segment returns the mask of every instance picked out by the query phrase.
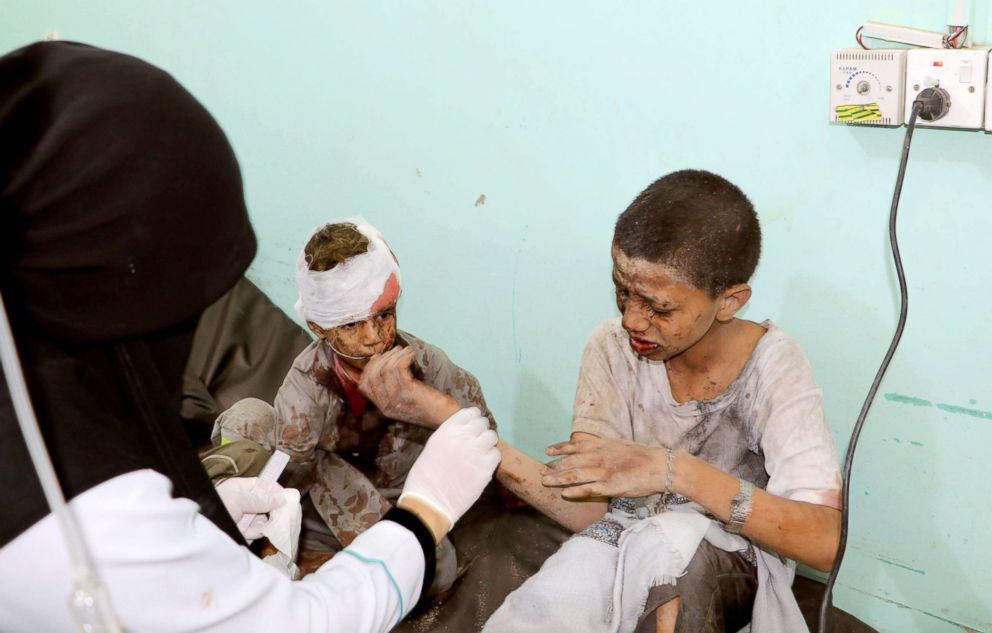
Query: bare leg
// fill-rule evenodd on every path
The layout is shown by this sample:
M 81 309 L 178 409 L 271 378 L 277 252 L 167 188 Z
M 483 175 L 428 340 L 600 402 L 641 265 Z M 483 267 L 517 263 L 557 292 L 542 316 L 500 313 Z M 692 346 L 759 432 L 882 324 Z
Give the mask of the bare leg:
M 680 601 L 680 597 L 676 597 L 661 606 L 656 611 L 656 633 L 674 633 L 679 611 Z

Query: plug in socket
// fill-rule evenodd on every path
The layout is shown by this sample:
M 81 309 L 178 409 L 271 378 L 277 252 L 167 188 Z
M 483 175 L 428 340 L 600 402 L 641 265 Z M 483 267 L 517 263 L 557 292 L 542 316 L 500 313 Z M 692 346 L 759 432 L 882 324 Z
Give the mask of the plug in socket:
M 988 63 L 988 48 L 978 49 L 917 49 L 908 51 L 906 71 L 905 117 L 908 121 L 914 100 L 927 88 L 941 88 L 950 100 L 949 108 L 944 116 L 928 119 L 921 115 L 918 124 L 924 126 L 972 129 L 982 129 L 985 117 L 986 82 Z

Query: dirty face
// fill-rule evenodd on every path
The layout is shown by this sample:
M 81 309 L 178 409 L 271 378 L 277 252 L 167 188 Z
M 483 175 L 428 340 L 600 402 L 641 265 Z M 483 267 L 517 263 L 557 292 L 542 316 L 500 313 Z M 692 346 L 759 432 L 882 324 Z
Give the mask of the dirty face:
M 722 314 L 724 303 L 722 297 L 715 298 L 682 280 L 676 269 L 639 258 L 630 258 L 614 245 L 612 252 L 613 260 L 613 280 L 616 290 L 616 301 L 622 316 L 622 325 L 628 334 L 630 347 L 641 356 L 654 361 L 664 361 L 675 357 L 690 349 L 704 337 Z
M 328 340 L 343 362 L 359 369 L 363 369 L 371 356 L 387 351 L 394 346 L 396 335 L 396 312 L 394 307 L 378 313 L 368 319 L 326 330 Z
M 315 335 L 327 341 L 343 363 L 359 370 L 363 369 L 373 355 L 387 351 L 395 345 L 397 326 L 396 307 L 400 290 L 398 282 L 394 273 L 386 283 L 383 292 L 376 300 L 371 307 L 372 316 L 364 320 L 326 329 L 321 328 L 312 322 L 308 322 L 308 326 Z

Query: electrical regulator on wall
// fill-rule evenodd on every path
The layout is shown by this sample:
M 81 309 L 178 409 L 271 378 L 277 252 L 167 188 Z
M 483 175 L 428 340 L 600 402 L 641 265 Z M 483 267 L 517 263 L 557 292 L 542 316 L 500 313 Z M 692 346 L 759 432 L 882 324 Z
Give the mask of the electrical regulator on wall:
M 988 72 L 990 47 L 970 43 L 968 14 L 965 0 L 949 2 L 946 33 L 867 21 L 854 34 L 859 48 L 834 50 L 831 62 L 829 121 L 836 123 L 873 126 L 901 126 L 909 120 L 914 103 L 922 101 L 926 104 L 920 111 L 918 125 L 932 127 L 992 130 L 992 103 Z M 915 47 L 911 48 L 871 48 L 864 40 L 880 40 Z

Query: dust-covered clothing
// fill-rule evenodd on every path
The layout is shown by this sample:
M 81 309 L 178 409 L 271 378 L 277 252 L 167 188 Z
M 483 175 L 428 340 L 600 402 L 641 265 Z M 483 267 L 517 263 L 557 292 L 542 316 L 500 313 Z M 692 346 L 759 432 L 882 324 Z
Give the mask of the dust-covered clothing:
M 222 415 L 215 426 L 213 442 L 247 439 L 288 452 L 296 469 L 303 471 L 300 481 L 293 483 L 309 494 L 311 501 L 332 534 L 342 546 L 347 546 L 356 536 L 376 523 L 391 507 L 400 494 L 405 478 L 431 433 L 430 429 L 387 418 L 355 390 L 344 384 L 334 368 L 333 352 L 324 341 L 315 341 L 297 357 L 275 399 L 275 426 L 264 424 L 265 415 Z M 415 376 L 426 384 L 451 397 L 462 407 L 477 407 L 496 426 L 477 381 L 471 374 L 452 363 L 442 350 L 407 333 L 399 332 L 396 344 L 410 347 L 415 353 Z
M 703 540 L 686 569 L 686 578 L 691 577 L 694 581 L 661 585 L 651 588 L 643 609 L 641 618 L 634 633 L 657 633 L 656 609 L 678 596 L 681 601 L 679 619 L 683 621 L 682 630 L 700 633 L 724 633 L 728 631 L 740 631 L 751 620 L 752 608 L 758 582 L 757 566 L 736 552 L 728 552 Z
M 806 627 L 790 590 L 793 568 L 775 554 L 750 546 L 744 538 L 726 533 L 698 505 L 679 495 L 656 494 L 633 499 L 613 499 L 605 517 L 574 537 L 496 611 L 483 630 L 487 633 L 520 632 L 528 630 L 625 631 L 650 627 L 651 609 L 677 595 L 682 599 L 676 631 L 702 631 L 729 612 L 752 608 L 753 632 L 801 631 Z M 838 507 L 841 485 L 836 453 L 823 411 L 822 398 L 809 364 L 796 342 L 767 320 L 764 333 L 737 379 L 720 395 L 708 401 L 677 403 L 672 394 L 665 364 L 644 359 L 629 348 L 629 337 L 616 318 L 601 325 L 592 335 L 583 355 L 573 411 L 573 431 L 685 451 L 732 475 L 790 499 Z M 652 587 L 675 585 L 678 591 L 651 592 Z M 721 574 L 719 584 L 698 574 Z M 691 536 L 691 541 L 674 548 L 674 544 Z M 713 546 L 725 553 L 712 557 Z M 643 550 L 631 556 L 631 546 Z
M 583 432 L 606 438 L 618 438 L 685 451 L 734 476 L 749 481 L 783 498 L 840 508 L 841 481 L 836 450 L 824 415 L 821 391 L 804 354 L 797 342 L 768 320 L 761 324 L 766 330 L 737 379 L 720 395 L 708 401 L 677 403 L 673 397 L 665 364 L 641 358 L 631 349 L 619 319 L 611 319 L 595 330 L 584 352 L 573 410 L 573 432 Z

